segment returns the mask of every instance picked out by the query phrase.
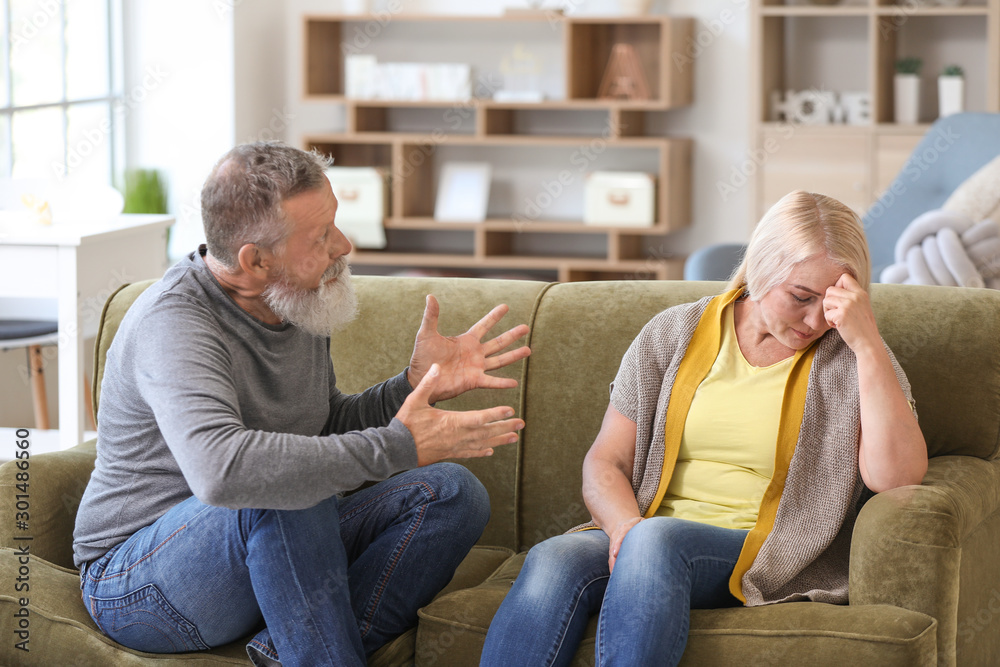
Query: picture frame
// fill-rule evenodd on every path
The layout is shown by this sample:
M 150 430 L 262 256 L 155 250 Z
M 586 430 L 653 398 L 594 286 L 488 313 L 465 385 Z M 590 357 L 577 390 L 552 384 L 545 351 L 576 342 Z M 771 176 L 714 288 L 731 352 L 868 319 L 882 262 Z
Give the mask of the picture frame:
M 483 222 L 486 218 L 492 172 L 492 165 L 484 162 L 446 162 L 441 167 L 434 214 L 434 220 L 442 222 Z

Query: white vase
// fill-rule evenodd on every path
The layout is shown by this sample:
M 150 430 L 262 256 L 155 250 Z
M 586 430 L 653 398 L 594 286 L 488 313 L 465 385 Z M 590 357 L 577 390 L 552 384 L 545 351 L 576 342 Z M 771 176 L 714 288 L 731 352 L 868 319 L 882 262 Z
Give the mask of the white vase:
M 622 15 L 643 15 L 647 13 L 651 4 L 651 0 L 618 0 L 619 13 Z
M 370 12 L 370 7 L 369 0 L 341 0 L 342 10 L 345 14 L 366 14 Z
M 918 74 L 896 74 L 894 80 L 894 115 L 896 124 L 915 124 L 919 122 L 920 114 L 920 79 Z
M 964 111 L 964 77 L 960 76 L 938 76 L 938 85 L 939 117 L 943 117 Z

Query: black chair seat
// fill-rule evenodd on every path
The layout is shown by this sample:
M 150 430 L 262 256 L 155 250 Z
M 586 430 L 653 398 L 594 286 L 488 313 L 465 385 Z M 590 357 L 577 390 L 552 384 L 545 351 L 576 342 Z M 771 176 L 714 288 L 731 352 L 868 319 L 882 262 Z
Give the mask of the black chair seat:
M 12 340 L 42 336 L 52 334 L 58 332 L 58 323 L 54 320 L 0 320 L 0 340 Z

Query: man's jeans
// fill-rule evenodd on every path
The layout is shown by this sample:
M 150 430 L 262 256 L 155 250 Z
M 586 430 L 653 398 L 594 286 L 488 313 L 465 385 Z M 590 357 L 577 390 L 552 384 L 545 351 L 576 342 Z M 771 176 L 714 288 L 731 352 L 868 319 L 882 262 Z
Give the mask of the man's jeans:
M 195 651 L 226 644 L 259 630 L 246 649 L 256 665 L 365 665 L 367 655 L 416 624 L 418 609 L 426 604 L 448 583 L 456 568 L 481 535 L 489 516 L 489 497 L 480 482 L 461 465 L 444 463 L 408 471 L 345 498 L 332 497 L 307 510 L 235 510 L 210 506 L 190 497 L 83 569 L 81 587 L 90 615 L 105 634 L 126 647 L 156 653 Z
M 595 652 L 596 666 L 677 665 L 686 646 L 691 608 L 716 608 L 740 604 L 727 587 L 748 531 L 726 529 L 668 517 L 654 517 L 637 523 L 625 536 L 610 577 L 608 562 L 610 539 L 602 530 L 589 530 L 554 537 L 532 548 L 520 573 L 490 625 L 482 656 L 482 666 L 530 665 L 534 666 L 569 665 L 583 637 L 591 615 L 599 612 Z

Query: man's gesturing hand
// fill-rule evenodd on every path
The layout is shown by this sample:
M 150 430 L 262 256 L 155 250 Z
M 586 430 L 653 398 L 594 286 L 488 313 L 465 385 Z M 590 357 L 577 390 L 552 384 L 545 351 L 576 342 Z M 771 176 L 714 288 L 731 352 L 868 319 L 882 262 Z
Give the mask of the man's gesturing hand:
M 527 325 L 519 325 L 488 341 L 481 342 L 488 332 L 505 316 L 509 309 L 506 305 L 497 306 L 462 335 L 451 337 L 442 336 L 437 329 L 440 307 L 435 297 L 428 294 L 422 322 L 417 334 L 408 375 L 411 386 L 416 387 L 432 364 L 440 365 L 441 376 L 427 402 L 433 403 L 455 397 L 471 389 L 480 388 L 512 388 L 517 386 L 516 379 L 491 376 L 486 372 L 501 368 L 526 357 L 531 353 L 528 347 L 522 347 L 500 354 L 501 350 L 528 334 Z
M 472 458 L 492 455 L 494 447 L 517 442 L 517 431 L 525 427 L 522 420 L 513 418 L 513 408 L 503 406 L 482 410 L 462 412 L 440 410 L 430 406 L 430 398 L 438 392 L 436 386 L 441 380 L 440 366 L 433 364 L 412 393 L 408 396 L 396 416 L 409 430 L 415 441 L 419 466 L 428 465 L 447 458 Z

